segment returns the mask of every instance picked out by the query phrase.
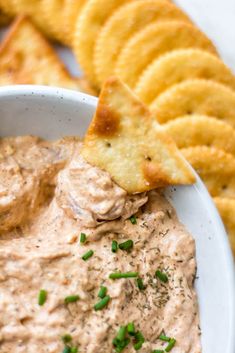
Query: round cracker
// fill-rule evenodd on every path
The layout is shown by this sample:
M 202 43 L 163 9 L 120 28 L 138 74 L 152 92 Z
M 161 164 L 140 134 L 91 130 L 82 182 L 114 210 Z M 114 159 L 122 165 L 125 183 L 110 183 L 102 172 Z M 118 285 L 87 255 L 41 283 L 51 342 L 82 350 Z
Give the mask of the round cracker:
M 3 12 L 11 16 L 17 15 L 16 14 L 16 12 L 14 4 L 14 0 L 0 0 L 0 9 L 4 11 Z
M 47 22 L 56 40 L 66 45 L 72 45 L 72 38 L 73 38 L 75 22 L 84 5 L 86 0 L 43 0 L 43 4 L 44 14 L 47 20 Z
M 135 1 L 127 4 L 116 10 L 112 16 L 108 20 L 102 29 L 98 37 L 95 48 L 94 60 L 97 78 L 100 84 L 106 79 L 113 74 L 118 57 L 118 55 L 128 39 L 132 37 L 136 32 L 142 29 L 147 25 L 154 21 L 175 20 L 185 21 L 191 23 L 187 15 L 181 10 L 173 4 L 164 0 L 146 0 L 144 1 Z
M 233 154 L 235 157 L 235 131 L 232 126 L 228 124 L 213 117 L 194 115 L 181 117 L 173 120 L 172 120 L 167 123 L 162 125 L 163 129 L 173 138 L 179 148 L 183 148 L 196 146 L 203 145 L 210 147 L 215 147 L 224 150 L 225 152 Z
M 75 25 L 75 30 L 73 43 L 74 51 L 76 58 L 88 79 L 96 86 L 97 82 L 94 66 L 94 50 L 96 38 L 102 27 L 112 13 L 120 6 L 133 0 L 88 0 L 83 8 L 79 17 Z
M 200 31 L 192 25 L 181 21 L 164 21 L 160 22 L 155 22 L 147 26 L 142 30 L 135 34 L 126 44 L 121 52 L 117 62 L 115 71 L 118 76 L 131 87 L 134 87 L 138 81 L 141 75 L 148 65 L 155 59 L 161 55 L 173 50 L 183 48 L 199 48 L 216 54 L 216 50 L 210 40 Z
M 217 57 L 208 52 L 198 49 L 184 49 L 170 52 L 161 57 L 150 64 L 141 76 L 135 88 L 136 93 L 141 99 L 141 100 L 147 104 L 151 104 L 156 97 L 173 85 L 189 79 L 209 79 L 229 86 L 235 90 L 235 77 L 229 68 Z
M 8 15 L 0 11 L 0 27 L 7 26 L 11 21 L 11 17 Z
M 213 199 L 217 207 L 221 217 L 223 221 L 229 237 L 230 242 L 234 256 L 235 256 L 235 216 L 234 218 L 235 212 L 235 199 L 231 199 L 225 198 L 217 197 Z
M 235 157 L 231 154 L 227 153 L 222 150 L 211 147 L 203 146 L 197 146 L 186 148 L 181 150 L 185 157 L 197 172 L 200 176 L 206 185 L 209 191 L 213 197 L 218 196 L 222 197 L 235 198 Z
M 161 124 L 184 115 L 197 114 L 212 116 L 225 121 L 234 127 L 235 127 L 235 92 L 226 86 L 209 80 L 187 80 L 180 84 L 174 85 L 154 100 L 150 107 L 153 114 Z

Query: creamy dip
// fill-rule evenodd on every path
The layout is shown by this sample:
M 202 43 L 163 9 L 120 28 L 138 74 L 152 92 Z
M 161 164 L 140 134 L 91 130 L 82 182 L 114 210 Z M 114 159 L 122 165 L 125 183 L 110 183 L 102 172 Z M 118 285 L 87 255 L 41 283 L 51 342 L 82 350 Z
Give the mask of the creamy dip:
M 193 286 L 196 268 L 194 240 L 177 218 L 175 211 L 160 191 L 152 191 L 146 194 L 129 195 L 111 180 L 110 175 L 86 163 L 79 154 L 81 143 L 77 139 L 66 138 L 56 142 L 47 142 L 34 137 L 5 138 L 0 141 L 0 228 L 1 232 L 0 247 L 0 353 L 62 353 L 66 346 L 73 347 L 75 353 L 77 346 L 80 353 L 107 353 L 115 352 L 113 341 L 120 327 L 133 322 L 136 331 L 140 331 L 145 340 L 138 352 L 149 353 L 156 349 L 164 350 L 169 343 L 158 338 L 161 332 L 177 341 L 170 352 L 177 353 L 201 353 L 199 322 L 197 300 Z M 110 279 L 109 274 L 118 272 L 137 272 L 143 283 L 145 289 L 139 289 L 136 278 Z M 96 311 L 93 306 L 101 300 L 98 295 L 101 286 L 106 286 L 110 301 L 100 310 Z M 113 239 L 119 243 L 129 240 L 133 240 L 133 247 L 126 251 L 119 248 L 115 254 L 111 249 Z M 135 339 L 126 333 L 131 341 L 122 352 L 135 352 L 134 345 Z M 47 294 L 42 306 L 38 304 L 38 296 L 42 288 Z M 94 254 L 85 261 L 81 257 L 91 249 Z M 167 278 L 165 282 L 155 275 L 157 270 Z M 81 232 L 86 234 L 86 241 L 81 244 L 80 239 Z M 65 303 L 65 298 L 73 296 L 74 301 Z M 70 342 L 63 342 L 62 338 L 65 334 Z

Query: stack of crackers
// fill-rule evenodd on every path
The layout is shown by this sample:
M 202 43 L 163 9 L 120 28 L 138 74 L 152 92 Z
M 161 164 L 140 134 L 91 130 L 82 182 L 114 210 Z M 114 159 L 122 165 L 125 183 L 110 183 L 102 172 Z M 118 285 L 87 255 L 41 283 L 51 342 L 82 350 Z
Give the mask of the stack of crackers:
M 0 23 L 5 24 L 16 16 L 20 16 L 15 21 L 0 48 L 0 85 L 22 83 L 31 83 L 66 87 L 90 93 L 94 92 L 98 94 L 103 82 L 112 75 L 117 76 L 129 86 L 150 109 L 153 117 L 162 124 L 164 131 L 171 135 L 184 155 L 200 175 L 214 199 L 226 226 L 235 254 L 235 92 L 235 76 L 221 60 L 212 42 L 201 32 L 187 15 L 172 2 L 168 0 L 10 0 L 0 0 Z M 70 47 L 83 71 L 85 78 L 76 78 L 71 76 L 60 61 L 49 42 L 50 38 Z

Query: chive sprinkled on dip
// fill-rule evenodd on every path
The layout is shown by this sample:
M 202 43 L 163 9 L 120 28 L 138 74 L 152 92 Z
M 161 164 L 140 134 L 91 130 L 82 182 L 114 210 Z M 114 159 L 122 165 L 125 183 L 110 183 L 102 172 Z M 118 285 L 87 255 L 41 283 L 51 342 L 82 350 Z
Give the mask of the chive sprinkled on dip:
M 129 219 L 130 221 L 133 225 L 137 224 L 137 220 L 136 216 L 132 215 Z
M 79 295 L 72 295 L 65 297 L 64 301 L 66 305 L 67 304 L 76 302 L 80 299 Z
M 127 327 L 127 331 L 129 335 L 134 336 L 135 334 L 135 326 L 133 322 L 129 322 L 131 323 L 128 323 Z
M 110 296 L 108 295 L 104 297 L 99 301 L 99 302 L 94 305 L 94 308 L 96 311 L 101 310 L 107 306 L 110 300 Z
M 93 250 L 90 250 L 86 252 L 82 257 L 83 260 L 86 261 L 91 257 L 93 256 L 94 252 Z
M 143 282 L 142 278 L 138 277 L 136 280 L 137 287 L 141 290 L 145 290 L 146 288 Z
M 119 249 L 123 250 L 128 251 L 132 249 L 134 244 L 132 240 L 128 240 L 124 242 L 119 244 Z
M 66 344 L 72 341 L 72 336 L 70 334 L 66 334 L 61 337 L 61 338 L 64 344 Z
M 103 298 L 106 296 L 107 292 L 107 287 L 103 286 L 101 286 L 99 292 L 98 293 L 98 297 L 102 299 Z
M 38 297 L 38 305 L 43 306 L 46 301 L 47 297 L 47 291 L 43 289 L 42 288 L 39 292 Z
M 168 277 L 167 274 L 166 274 L 159 270 L 158 269 L 155 273 L 155 276 L 161 281 L 165 283 L 169 282 L 168 281 Z
M 81 233 L 80 236 L 80 243 L 82 243 L 82 244 L 86 242 L 86 234 L 85 233 Z
M 109 276 L 110 279 L 114 279 L 129 278 L 134 278 L 138 277 L 139 273 L 138 275 L 138 272 L 128 272 L 124 273 L 118 272 L 113 272 L 115 273 L 111 273 Z
M 166 348 L 165 347 L 165 352 L 170 352 L 175 345 L 176 341 L 174 338 L 171 338 Z
M 118 242 L 115 240 L 112 241 L 111 249 L 113 253 L 116 253 L 118 250 Z
M 171 338 L 162 333 L 159 337 L 160 340 L 167 342 L 169 342 Z

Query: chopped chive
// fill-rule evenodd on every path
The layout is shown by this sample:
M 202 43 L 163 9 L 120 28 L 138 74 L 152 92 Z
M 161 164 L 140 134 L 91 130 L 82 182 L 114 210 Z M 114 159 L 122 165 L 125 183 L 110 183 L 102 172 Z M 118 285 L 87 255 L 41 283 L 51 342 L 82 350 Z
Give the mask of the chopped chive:
M 132 224 L 137 224 L 137 221 L 136 216 L 132 215 L 129 219 Z
M 119 330 L 117 334 L 116 339 L 119 341 L 123 341 L 125 338 L 127 330 L 126 326 L 121 326 L 119 329 Z
M 73 295 L 65 297 L 65 298 L 64 300 L 65 304 L 73 303 L 79 300 L 81 298 L 77 295 Z
M 71 353 L 71 347 L 67 346 L 65 346 L 62 353 Z
M 78 353 L 78 347 L 71 347 L 70 352 L 71 353 Z
M 110 300 L 110 296 L 105 296 L 104 298 L 99 301 L 99 302 L 94 305 L 94 308 L 96 311 L 101 310 L 106 306 L 107 306 Z
M 98 293 L 98 297 L 102 299 L 106 296 L 107 292 L 107 287 L 103 286 L 101 286 L 99 292 Z
M 135 341 L 134 346 L 133 344 L 135 350 L 137 350 L 141 349 L 144 342 L 145 342 L 145 338 L 144 337 L 140 331 L 139 331 L 135 333 Z
M 168 281 L 168 276 L 164 273 L 159 270 L 158 270 L 155 272 L 155 276 L 161 280 L 159 281 L 163 281 L 161 282 L 167 283 Z
M 113 240 L 112 243 L 111 249 L 113 253 L 116 253 L 118 249 L 118 244 L 116 240 Z
M 133 322 L 129 323 L 128 323 L 127 327 L 127 331 L 129 335 L 134 336 L 135 334 L 135 327 Z
M 143 282 L 142 278 L 138 277 L 136 281 L 137 287 L 141 290 L 145 290 L 146 288 Z
M 91 257 L 93 256 L 94 252 L 93 250 L 89 250 L 89 251 L 85 253 L 82 257 L 83 260 L 86 261 Z
M 125 338 L 123 341 L 119 341 L 115 338 L 113 341 L 113 344 L 115 348 L 115 350 L 117 353 L 121 353 L 126 347 L 130 342 L 130 339 L 129 338 Z
M 65 342 L 65 344 L 71 342 L 72 340 L 72 339 L 71 335 L 67 334 L 66 334 L 61 337 L 61 338 L 64 344 Z
M 38 305 L 43 306 L 46 301 L 47 297 L 47 291 L 43 289 L 42 288 L 39 292 L 38 297 Z
M 116 273 L 111 273 L 109 276 L 110 279 L 114 279 L 129 278 L 133 278 L 138 277 L 138 272 L 128 272 L 124 273 L 118 272 L 114 272 Z
M 128 250 L 132 249 L 134 244 L 132 240 L 128 240 L 124 242 L 120 244 L 119 243 L 119 248 L 122 250 L 128 251 Z
M 163 341 L 168 342 L 172 339 L 171 338 L 163 334 L 162 333 L 159 337 L 159 339 Z
M 85 233 L 81 233 L 80 236 L 80 243 L 85 243 L 86 241 L 86 234 Z
M 175 345 L 176 341 L 174 338 L 171 338 L 169 342 L 169 343 L 165 349 L 165 352 L 170 352 Z
M 158 350 L 153 350 L 152 353 L 164 353 L 164 350 L 160 350 L 156 349 Z

